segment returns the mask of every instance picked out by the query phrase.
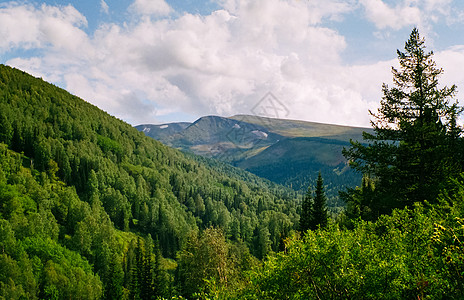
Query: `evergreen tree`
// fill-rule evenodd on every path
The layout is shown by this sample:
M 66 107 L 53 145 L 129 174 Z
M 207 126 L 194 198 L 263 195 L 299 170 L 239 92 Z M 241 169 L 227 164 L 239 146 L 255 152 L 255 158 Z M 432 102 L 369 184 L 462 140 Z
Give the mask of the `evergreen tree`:
M 425 52 L 425 41 L 415 27 L 405 45 L 405 52 L 397 51 L 400 69 L 392 68 L 394 87 L 383 84 L 383 96 L 377 114 L 370 112 L 373 117 L 372 123 L 374 134 L 364 133 L 364 139 L 369 143 L 353 142 L 351 148 L 344 150 L 344 155 L 355 169 L 375 180 L 376 203 L 371 204 L 371 216 L 377 216 L 383 213 L 388 213 L 394 208 L 426 200 L 433 201 L 450 177 L 460 173 L 459 148 L 454 146 L 461 135 L 461 130 L 456 124 L 456 119 L 462 110 L 453 99 L 456 93 L 456 86 L 439 88 L 438 79 L 444 70 L 437 68 L 432 58 L 433 52 Z
M 153 280 L 154 296 L 157 297 L 162 297 L 165 295 L 166 291 L 166 285 L 165 278 L 166 278 L 164 270 L 162 269 L 161 262 L 162 257 L 161 253 L 161 249 L 160 249 L 158 240 L 157 239 L 154 243 L 154 249 L 155 259 L 153 271 Z
M 111 259 L 109 263 L 109 271 L 107 285 L 105 289 L 104 298 L 109 300 L 112 299 L 122 299 L 123 295 L 123 280 L 124 274 L 123 269 L 121 265 L 121 260 L 119 256 L 115 254 L 113 254 Z
M 309 229 L 311 228 L 312 220 L 312 197 L 311 186 L 309 186 L 305 196 L 303 199 L 301 209 L 300 219 L 299 224 L 299 229 L 301 232 L 305 232 Z
M 360 217 L 364 220 L 372 221 L 379 217 L 378 215 L 373 215 L 372 210 L 378 211 L 374 206 L 379 202 L 376 202 L 375 187 L 374 181 L 367 176 L 363 176 L 361 184 L 362 185 L 355 188 L 348 188 L 347 191 L 339 191 L 340 198 L 344 200 L 349 205 L 347 205 L 345 213 L 349 220 L 354 220 Z
M 322 177 L 320 172 L 319 172 L 317 181 L 316 186 L 314 201 L 312 210 L 311 227 L 313 229 L 315 229 L 319 226 L 324 228 L 327 224 L 328 219 L 327 204 L 327 196 L 326 198 Z
M 154 296 L 154 274 L 153 269 L 154 269 L 152 257 L 153 241 L 149 233 L 146 239 L 145 237 L 145 248 L 143 253 L 142 264 L 142 268 L 143 269 L 139 270 L 140 274 L 140 298 L 144 300 L 151 300 Z

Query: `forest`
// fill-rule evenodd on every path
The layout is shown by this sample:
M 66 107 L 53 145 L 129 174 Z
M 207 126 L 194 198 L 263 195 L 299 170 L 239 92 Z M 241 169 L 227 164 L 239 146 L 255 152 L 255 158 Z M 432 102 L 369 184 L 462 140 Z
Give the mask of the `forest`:
M 433 62 L 433 52 L 427 52 L 424 40 L 415 28 L 406 42 L 404 52 L 398 50 L 399 69 L 392 68 L 394 87 L 384 84 L 380 108 L 377 112 L 371 112 L 373 133 L 364 133 L 364 141 L 353 141 L 343 152 L 353 168 L 364 176 L 358 186 L 339 192 L 346 205 L 345 211 L 337 215 L 331 215 L 326 206 L 325 184 L 321 175 L 302 197 L 293 191 L 217 161 L 184 154 L 153 140 L 129 125 L 59 88 L 11 67 L 0 65 L 0 299 L 462 299 L 464 294 L 464 148 L 459 118 L 462 111 L 455 98 L 456 86 L 440 87 L 438 80 L 443 71 Z

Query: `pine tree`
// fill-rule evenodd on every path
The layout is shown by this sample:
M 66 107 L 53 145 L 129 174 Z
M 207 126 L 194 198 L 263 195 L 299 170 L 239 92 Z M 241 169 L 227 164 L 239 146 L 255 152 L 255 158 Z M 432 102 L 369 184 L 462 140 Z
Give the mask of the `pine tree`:
M 312 227 L 312 215 L 313 217 L 312 208 L 312 195 L 311 186 L 309 186 L 304 198 L 303 199 L 301 209 L 300 219 L 299 224 L 299 229 L 301 232 L 305 232 Z
M 397 51 L 400 69 L 392 68 L 394 87 L 383 84 L 383 96 L 377 113 L 370 112 L 373 117 L 373 134 L 364 133 L 364 139 L 369 143 L 353 142 L 351 148 L 343 150 L 345 157 L 351 162 L 351 166 L 374 180 L 377 203 L 371 203 L 372 216 L 390 212 L 393 208 L 400 207 L 424 200 L 434 201 L 449 178 L 461 172 L 462 168 L 459 161 L 459 148 L 454 146 L 462 131 L 456 124 L 456 119 L 462 110 L 453 99 L 456 93 L 456 86 L 438 88 L 438 78 L 443 72 L 432 59 L 433 52 L 425 52 L 425 41 L 415 27 L 405 45 L 405 52 Z
M 319 172 L 317 181 L 316 186 L 314 201 L 312 209 L 311 229 L 315 229 L 319 226 L 324 228 L 327 224 L 328 220 L 327 203 L 327 199 L 325 193 L 322 176 L 320 172 Z

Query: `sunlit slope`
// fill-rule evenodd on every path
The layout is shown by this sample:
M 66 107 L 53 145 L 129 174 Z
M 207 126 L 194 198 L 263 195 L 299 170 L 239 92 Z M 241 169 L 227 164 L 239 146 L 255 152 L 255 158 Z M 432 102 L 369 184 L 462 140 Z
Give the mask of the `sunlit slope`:
M 277 119 L 246 115 L 237 115 L 229 118 L 214 116 L 203 117 L 170 135 L 165 134 L 170 127 L 179 128 L 179 123 L 161 125 L 141 125 L 136 127 L 141 131 L 151 130 L 146 134 L 153 137 L 158 136 L 160 141 L 175 148 L 224 161 L 280 184 L 284 184 L 298 190 L 305 189 L 309 182 L 321 171 L 328 182 L 341 189 L 347 185 L 354 185 L 358 183 L 359 177 L 350 170 L 345 159 L 342 155 L 342 148 L 349 146 L 349 140 L 361 140 L 363 132 L 370 129 L 293 120 Z

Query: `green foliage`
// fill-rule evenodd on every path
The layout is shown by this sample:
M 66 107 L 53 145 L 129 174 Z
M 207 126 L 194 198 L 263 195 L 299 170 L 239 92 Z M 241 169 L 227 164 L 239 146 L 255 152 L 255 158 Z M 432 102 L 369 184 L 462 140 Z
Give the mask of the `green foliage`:
M 0 298 L 77 298 L 132 298 L 151 299 L 158 296 L 167 297 L 177 295 L 174 274 L 180 275 L 173 260 L 188 244 L 190 231 L 203 231 L 210 227 L 220 228 L 224 241 L 235 240 L 226 247 L 247 249 L 236 252 L 230 251 L 228 255 L 240 262 L 245 261 L 256 242 L 255 228 L 262 227 L 267 232 L 262 242 L 264 250 L 254 254 L 263 257 L 272 250 L 277 251 L 283 246 L 283 241 L 295 228 L 298 216 L 294 192 L 266 181 L 246 172 L 216 162 L 193 156 L 188 156 L 146 137 L 128 124 L 114 118 L 69 93 L 15 69 L 0 65 L 0 236 L 1 264 L 4 271 L 0 280 Z
M 357 222 L 352 230 L 340 229 L 336 224 L 330 223 L 327 228 L 308 232 L 300 239 L 297 235 L 286 241 L 286 252 L 277 253 L 269 257 L 262 267 L 256 268 L 250 277 L 248 287 L 237 293 L 229 293 L 226 297 L 245 299 L 427 299 L 461 299 L 464 295 L 462 276 L 464 255 L 463 248 L 463 220 L 456 215 L 462 215 L 462 205 L 452 207 L 430 206 L 426 209 L 418 204 L 414 209 L 394 210 L 391 216 L 382 216 L 374 223 L 363 221 Z
M 402 71 L 393 70 L 396 88 L 390 89 L 384 84 L 384 96 L 374 124 L 374 134 L 364 134 L 369 144 L 354 143 L 345 153 L 355 167 L 364 173 L 362 186 L 340 194 L 349 202 L 346 213 L 339 218 L 340 224 L 330 221 L 326 227 L 306 231 L 303 237 L 296 235 L 286 239 L 284 252 L 270 252 L 262 264 L 249 273 L 247 284 L 240 289 L 221 293 L 220 299 L 462 299 L 464 295 L 464 218 L 464 174 L 460 174 L 462 167 L 461 129 L 456 126 L 456 118 L 462 110 L 457 105 L 449 103 L 455 92 L 455 87 L 438 89 L 437 79 L 443 70 L 436 68 L 431 58 L 432 53 L 425 53 L 424 42 L 414 28 L 406 47 L 406 53 L 398 52 Z M 321 179 L 316 190 L 323 186 Z M 306 213 L 302 212 L 303 222 Z
M 217 229 L 210 228 L 206 229 L 199 237 L 197 232 L 192 232 L 188 239 L 186 247 L 181 253 L 179 259 L 179 281 L 181 285 L 182 294 L 188 297 L 190 297 L 197 293 L 205 290 L 206 286 L 205 279 L 213 279 L 220 285 L 227 285 L 230 275 L 230 270 L 234 269 L 233 263 L 229 258 L 229 250 L 223 232 Z
M 360 187 L 352 188 L 347 189 L 347 191 L 340 191 L 340 197 L 347 202 L 347 206 L 344 214 L 348 217 L 348 222 L 355 220 L 359 217 L 364 220 L 376 220 L 379 216 L 379 209 L 375 206 L 379 204 L 377 200 L 377 196 L 375 193 L 375 181 L 364 175 Z M 375 215 L 373 211 L 376 211 Z
M 456 124 L 459 108 L 444 101 L 453 95 L 455 89 L 437 89 L 436 78 L 440 73 L 424 51 L 418 33 L 414 30 L 404 55 L 399 53 L 402 72 L 395 71 L 397 89 L 384 89 L 385 96 L 374 135 L 366 135 L 373 143 L 369 145 L 356 144 L 347 152 L 358 169 L 366 172 L 362 186 L 344 193 L 349 206 L 340 225 L 327 218 L 325 190 L 321 174 L 317 180 L 314 201 L 309 191 L 300 214 L 294 192 L 222 163 L 176 151 L 146 137 L 142 133 L 64 91 L 8 67 L 0 66 L 0 237 L 0 298 L 11 299 L 154 299 L 158 298 L 237 299 L 458 299 L 464 298 L 464 175 L 460 177 L 460 131 Z M 301 237 L 295 232 L 298 221 L 310 229 Z M 416 200 L 420 203 L 397 209 Z M 423 177 L 419 176 L 419 170 L 427 171 Z M 382 126 L 384 119 L 392 124 Z
M 179 265 L 177 282 L 179 283 L 181 294 L 189 298 L 199 298 L 203 299 L 215 295 L 219 297 L 228 290 L 236 288 L 242 285 L 243 273 L 256 264 L 255 260 L 243 244 L 227 242 L 222 230 L 215 228 L 209 228 L 199 234 L 198 232 L 192 232 L 185 248 L 179 255 Z

